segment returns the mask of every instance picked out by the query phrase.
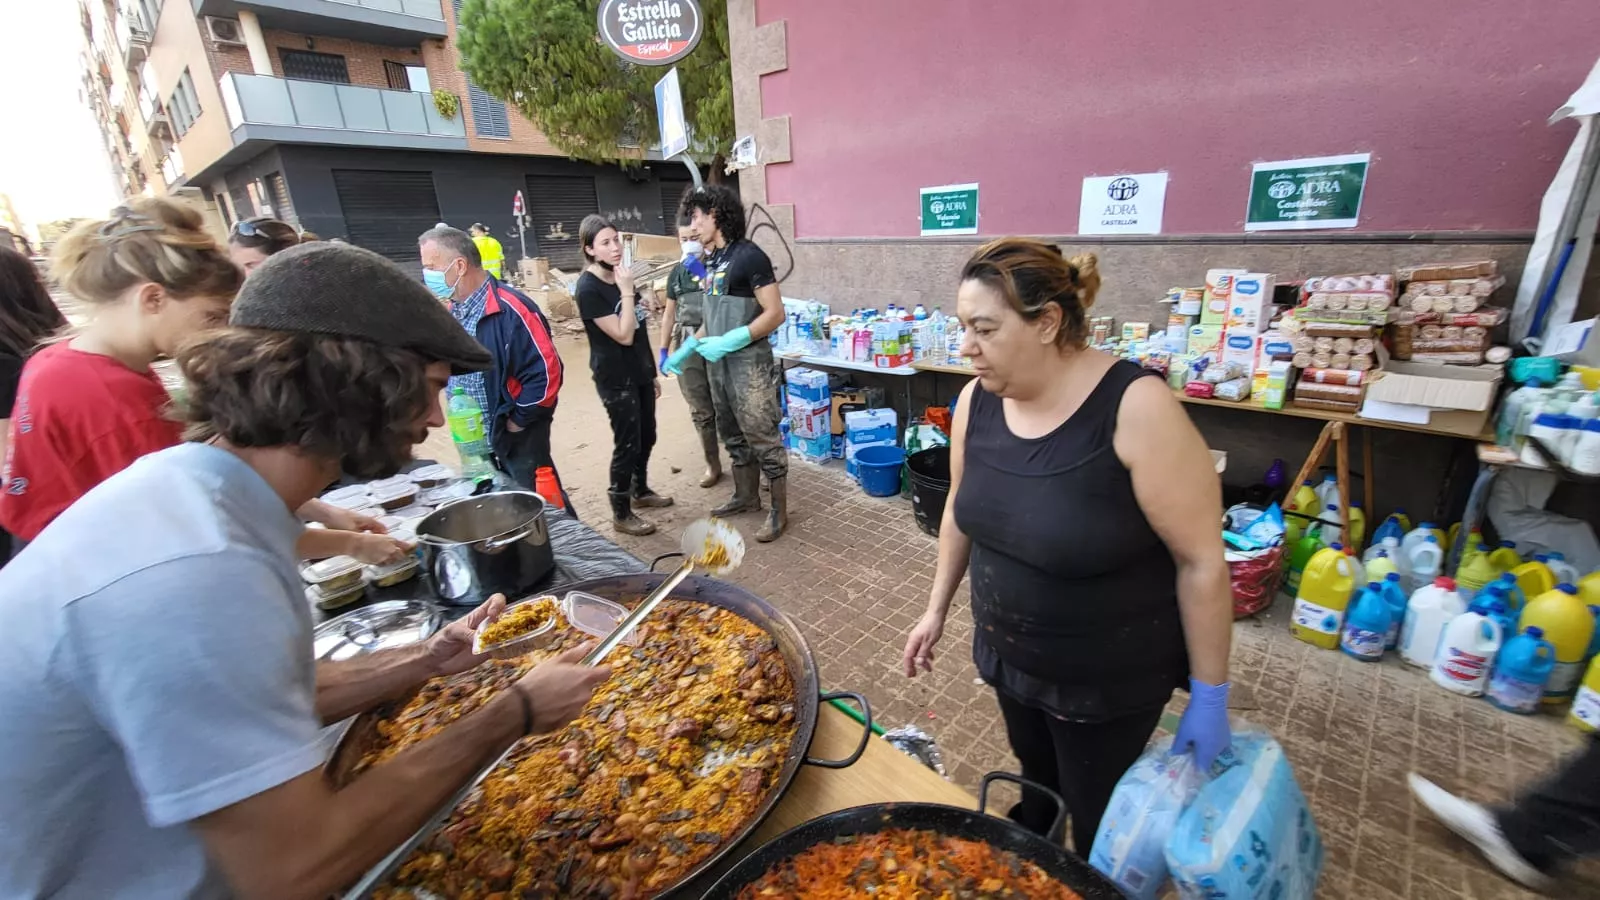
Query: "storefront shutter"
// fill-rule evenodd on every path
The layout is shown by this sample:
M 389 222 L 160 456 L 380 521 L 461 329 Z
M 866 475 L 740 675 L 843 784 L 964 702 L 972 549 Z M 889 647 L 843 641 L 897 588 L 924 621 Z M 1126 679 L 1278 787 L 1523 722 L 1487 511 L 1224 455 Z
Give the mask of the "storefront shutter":
M 599 212 L 594 177 L 530 175 L 526 180 L 526 203 L 531 222 L 528 238 L 537 243 L 537 251 L 530 249 L 532 255 L 548 257 L 551 266 L 575 273 L 584 265 L 578 237 L 579 226 L 585 216 Z
M 432 172 L 347 170 L 334 169 L 332 173 L 336 190 L 343 213 L 349 242 L 381 254 L 420 276 L 421 266 L 416 238 L 441 220 Z

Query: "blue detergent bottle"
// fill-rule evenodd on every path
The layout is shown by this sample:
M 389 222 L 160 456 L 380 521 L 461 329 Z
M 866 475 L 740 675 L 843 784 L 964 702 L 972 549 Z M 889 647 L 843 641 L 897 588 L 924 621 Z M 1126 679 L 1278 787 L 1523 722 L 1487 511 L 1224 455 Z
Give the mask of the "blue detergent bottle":
M 1500 593 L 1507 603 L 1509 608 L 1513 614 L 1519 615 L 1527 603 L 1527 598 L 1516 577 L 1510 572 L 1505 572 L 1500 577 L 1497 584 Z
M 1385 575 L 1381 590 L 1384 599 L 1391 609 L 1392 623 L 1385 640 L 1385 649 L 1397 649 L 1399 641 L 1401 628 L 1409 599 L 1403 587 L 1401 574 L 1391 572 Z
M 1395 513 L 1385 518 L 1374 532 L 1371 538 L 1371 545 L 1381 544 L 1384 538 L 1392 537 L 1398 542 L 1403 539 L 1407 530 L 1400 517 L 1404 511 L 1397 509 Z
M 1543 629 L 1531 625 L 1526 631 L 1508 640 L 1501 649 L 1486 692 L 1486 698 L 1498 708 L 1518 714 L 1533 714 L 1538 710 L 1544 690 L 1556 663 L 1556 652 L 1554 646 L 1543 638 Z
M 1385 649 L 1387 637 L 1394 620 L 1393 610 L 1383 595 L 1381 584 L 1370 581 L 1352 602 L 1346 614 L 1340 637 L 1340 650 L 1361 661 L 1375 662 L 1381 658 Z

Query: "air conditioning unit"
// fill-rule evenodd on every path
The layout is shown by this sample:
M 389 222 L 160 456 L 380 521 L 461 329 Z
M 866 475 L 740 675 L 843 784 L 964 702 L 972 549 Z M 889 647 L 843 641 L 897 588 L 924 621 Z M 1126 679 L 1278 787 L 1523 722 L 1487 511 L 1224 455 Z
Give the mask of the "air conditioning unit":
M 245 46 L 240 22 L 236 19 L 207 16 L 206 19 L 208 34 L 213 43 L 218 46 Z

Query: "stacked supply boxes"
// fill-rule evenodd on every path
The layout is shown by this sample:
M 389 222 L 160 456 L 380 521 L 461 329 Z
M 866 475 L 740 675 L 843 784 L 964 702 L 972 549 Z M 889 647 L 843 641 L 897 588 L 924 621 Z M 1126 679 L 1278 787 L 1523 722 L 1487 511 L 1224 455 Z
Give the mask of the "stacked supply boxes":
M 789 450 L 804 459 L 814 462 L 825 462 L 830 458 L 831 444 L 831 397 L 827 373 L 803 367 L 787 369 L 785 398 L 789 424 L 787 442 Z
M 844 454 L 846 462 L 847 473 L 853 478 L 858 477 L 858 472 L 855 457 L 859 450 L 868 447 L 896 445 L 898 433 L 896 412 L 891 409 L 874 409 L 849 412 L 845 414 Z
M 1259 366 L 1260 335 L 1267 330 L 1272 317 L 1275 280 L 1273 275 L 1264 273 L 1240 273 L 1232 276 L 1220 349 L 1220 362 L 1235 365 L 1253 377 Z M 1245 393 L 1246 398 L 1253 393 L 1253 389 Z M 1266 369 L 1261 368 L 1263 381 Z

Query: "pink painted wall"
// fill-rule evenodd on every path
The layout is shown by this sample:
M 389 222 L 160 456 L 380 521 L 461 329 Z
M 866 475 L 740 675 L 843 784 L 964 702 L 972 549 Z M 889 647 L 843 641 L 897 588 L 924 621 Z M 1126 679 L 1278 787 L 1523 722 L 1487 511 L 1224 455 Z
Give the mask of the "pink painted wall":
M 1540 197 L 1576 129 L 1571 122 L 1549 128 L 1544 121 L 1584 78 L 1600 53 L 1600 3 L 1595 0 L 1346 0 L 1317 4 L 1295 0 L 758 0 L 758 24 L 786 19 L 789 68 L 762 78 L 763 116 L 791 115 L 792 163 L 766 167 L 770 201 L 796 204 L 796 230 L 801 237 L 917 235 L 918 187 L 979 181 L 981 233 L 1072 234 L 1083 176 L 1166 170 L 1171 174 L 1164 221 L 1167 234 L 1241 232 L 1251 162 L 1367 151 L 1373 154 L 1360 231 L 1532 229 Z

